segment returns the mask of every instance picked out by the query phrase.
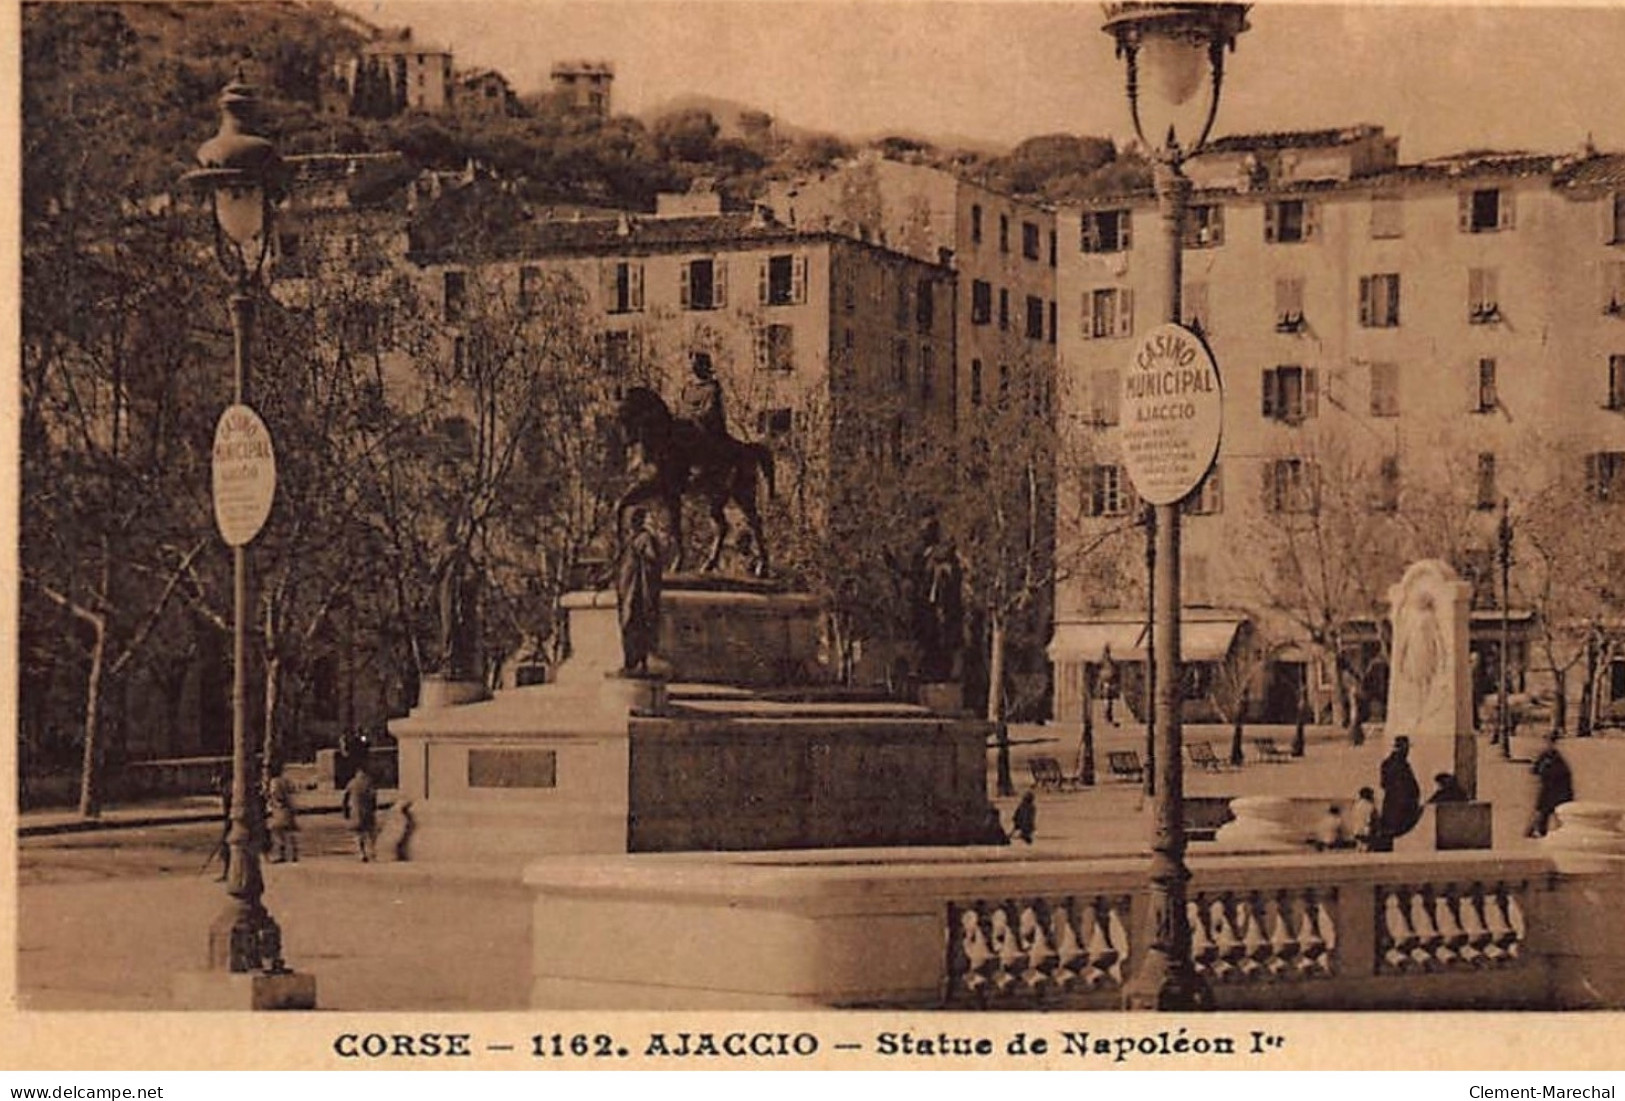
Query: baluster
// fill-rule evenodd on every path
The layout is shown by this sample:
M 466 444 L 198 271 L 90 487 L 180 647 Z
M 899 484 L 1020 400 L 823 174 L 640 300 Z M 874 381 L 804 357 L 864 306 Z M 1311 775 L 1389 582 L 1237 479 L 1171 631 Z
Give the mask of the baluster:
M 1499 964 L 1516 957 L 1511 950 L 1516 935 L 1506 917 L 1505 901 L 1498 888 L 1484 893 L 1484 915 L 1486 927 L 1494 939 L 1485 949 L 1485 954 Z
M 1026 953 L 1027 967 L 1021 978 L 1030 990 L 1040 995 L 1050 982 L 1049 972 L 1053 969 L 1056 956 L 1048 941 L 1034 905 L 1027 905 L 1021 912 L 1019 926 L 1021 944 Z
M 1507 912 L 1508 922 L 1513 934 L 1513 939 L 1508 948 L 1508 954 L 1511 959 L 1516 959 L 1520 956 L 1526 935 L 1526 924 L 1522 905 L 1516 893 L 1508 888 L 1507 897 Z
M 1125 899 L 1101 898 L 1105 913 L 1103 931 L 1113 954 L 1110 964 L 1105 968 L 1113 983 L 1120 986 L 1123 981 L 1123 975 L 1129 954 L 1129 940 L 1123 914 L 1129 902 Z
M 1209 934 L 1202 916 L 1202 908 L 1199 899 L 1191 899 L 1186 903 L 1187 921 L 1191 930 L 1191 956 L 1195 970 L 1204 977 L 1211 977 L 1213 969 L 1212 964 L 1217 955 L 1217 949 Z
M 1080 929 L 1085 955 L 1085 965 L 1079 975 L 1086 989 L 1094 990 L 1103 983 L 1107 976 L 1106 968 L 1115 962 L 1115 954 L 1106 938 L 1096 904 L 1090 903 L 1083 908 Z
M 1338 938 L 1335 915 L 1327 897 L 1316 897 L 1313 902 L 1316 931 L 1324 947 L 1317 960 L 1318 965 L 1323 974 L 1331 975 L 1336 967 L 1336 950 Z
M 1416 938 L 1407 921 L 1397 889 L 1389 889 L 1384 900 L 1384 925 L 1390 945 L 1383 954 L 1384 963 L 1397 970 L 1404 970 L 1412 965 L 1410 950 L 1416 945 Z
M 1456 917 L 1458 899 L 1454 892 L 1441 890 L 1434 897 L 1434 922 L 1442 941 L 1438 954 L 1447 967 L 1460 962 L 1467 962 L 1461 951 L 1466 945 L 1466 937 Z
M 1010 925 L 1008 903 L 997 905 L 992 914 L 990 942 L 998 963 L 991 980 L 994 986 L 1000 993 L 1006 993 L 1015 983 L 1025 957 L 1021 950 L 1016 932 Z
M 1217 952 L 1217 957 L 1213 966 L 1215 976 L 1224 982 L 1239 976 L 1236 964 L 1246 950 L 1237 936 L 1228 912 L 1228 897 L 1213 899 L 1209 907 L 1210 925 L 1213 931 L 1212 936 Z
M 1412 957 L 1425 970 L 1436 970 L 1442 963 L 1437 954 L 1440 939 L 1431 921 L 1424 888 L 1419 887 L 1411 893 L 1409 913 L 1410 923 L 1417 937 L 1418 945 L 1411 952 Z
M 1252 898 L 1243 898 L 1236 903 L 1236 916 L 1244 952 L 1240 965 L 1243 977 L 1252 977 L 1263 969 L 1263 960 L 1267 957 L 1269 950 L 1268 942 L 1263 935 Z
M 1479 888 L 1475 883 L 1457 896 L 1457 909 L 1463 936 L 1463 943 L 1459 951 L 1463 960 L 1474 967 L 1483 967 L 1491 962 L 1484 949 L 1490 942 L 1490 934 L 1484 925 L 1480 910 Z
M 1277 974 L 1285 973 L 1292 965 L 1297 954 L 1299 946 L 1289 931 L 1287 917 L 1282 905 L 1282 897 L 1268 898 L 1265 903 L 1265 928 L 1268 934 L 1271 952 L 1270 967 Z
M 1053 973 L 1054 980 L 1060 989 L 1065 990 L 1078 980 L 1078 969 L 1085 963 L 1085 952 L 1079 943 L 1073 924 L 1070 902 L 1051 910 L 1051 934 L 1057 957 L 1057 965 Z
M 960 951 L 965 962 L 965 969 L 962 980 L 967 991 L 980 994 L 988 983 L 987 973 L 997 964 L 982 926 L 982 915 L 976 906 L 964 910 L 960 916 L 961 931 Z
M 1313 912 L 1313 899 L 1311 895 L 1303 895 L 1293 899 L 1291 909 L 1291 924 L 1296 927 L 1296 941 L 1297 945 L 1296 964 L 1300 974 L 1308 974 L 1319 966 L 1318 960 L 1326 948 L 1315 928 Z

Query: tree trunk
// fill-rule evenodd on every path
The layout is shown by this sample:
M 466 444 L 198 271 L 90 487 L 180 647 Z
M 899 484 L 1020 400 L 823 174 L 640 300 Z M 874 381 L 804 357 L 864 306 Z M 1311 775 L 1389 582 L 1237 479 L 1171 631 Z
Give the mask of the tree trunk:
M 1243 739 L 1245 717 L 1249 701 L 1246 693 L 1243 693 L 1238 700 L 1232 721 L 1232 732 L 1229 756 L 1230 763 L 1234 766 L 1241 767 L 1245 762 Z
M 1093 692 L 1088 684 L 1088 674 L 1086 670 L 1085 675 L 1085 687 L 1082 696 L 1082 731 L 1078 769 L 1079 782 L 1083 786 L 1094 786 L 1097 780 L 1093 720 Z
M 81 817 L 90 819 L 99 818 L 102 810 L 102 734 L 100 728 L 101 709 L 105 668 L 106 629 L 103 623 L 98 622 L 93 625 L 94 641 L 91 648 L 87 681 L 80 794 L 78 811 Z
M 1567 676 L 1565 670 L 1560 670 L 1553 667 L 1554 690 L 1553 713 L 1551 733 L 1560 736 L 1566 733 L 1567 713 L 1568 705 L 1566 689 Z
M 989 678 L 986 718 L 989 722 L 1002 723 L 1004 711 L 1004 697 L 1003 688 L 1005 661 L 1006 631 L 1003 617 L 997 610 L 989 610 Z
M 1351 676 L 1348 683 L 1347 707 L 1349 718 L 1348 737 L 1350 745 L 1358 747 L 1364 744 L 1365 740 L 1363 703 L 1361 698 L 1359 681 Z
M 282 666 L 281 657 L 268 656 L 264 663 L 264 697 L 261 775 L 262 791 L 281 770 L 284 748 L 277 718 L 278 703 Z
M 1008 725 L 1000 721 L 996 728 L 997 750 L 996 776 L 997 792 L 1000 797 L 1014 796 L 1014 787 L 1012 774 Z
M 1577 719 L 1577 737 L 1590 737 L 1593 732 L 1594 715 L 1598 669 L 1600 660 L 1599 649 L 1593 636 L 1587 640 L 1585 656 L 1586 665 Z

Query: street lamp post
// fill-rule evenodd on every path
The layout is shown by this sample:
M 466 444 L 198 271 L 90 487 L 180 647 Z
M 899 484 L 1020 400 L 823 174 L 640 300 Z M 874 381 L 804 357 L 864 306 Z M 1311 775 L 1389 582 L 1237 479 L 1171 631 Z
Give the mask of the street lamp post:
M 1513 527 L 1510 518 L 1509 499 L 1503 498 L 1501 513 L 1497 528 L 1498 562 L 1500 573 L 1500 652 L 1498 684 L 1498 735 L 1503 759 L 1510 759 L 1512 728 L 1509 703 L 1510 614 L 1509 601 L 1509 577 L 1512 560 Z
M 250 617 L 248 543 L 258 531 L 268 507 L 271 487 L 265 487 L 262 513 L 247 525 L 229 520 L 222 506 L 220 433 L 216 433 L 216 517 L 233 552 L 233 643 L 231 808 L 228 835 L 227 906 L 210 929 L 209 969 L 236 975 L 290 976 L 282 958 L 281 930 L 262 903 L 264 887 L 256 841 L 261 815 L 258 785 L 252 782 L 247 690 L 247 630 Z M 250 343 L 261 270 L 268 255 L 272 220 L 279 187 L 280 163 L 272 142 L 254 132 L 255 94 L 238 76 L 220 95 L 222 118 L 218 133 L 198 149 L 199 167 L 184 178 L 208 198 L 213 213 L 215 254 L 229 282 L 234 358 L 233 412 L 246 408 L 250 399 Z M 302 1003 L 297 993 L 289 1003 L 285 992 L 300 984 L 280 983 L 283 1005 Z M 271 998 L 255 987 L 254 1008 L 266 1007 Z M 314 1003 L 314 983 L 304 976 L 310 1001 Z M 264 426 L 253 416 L 253 426 L 238 430 L 262 431 Z
M 1155 157 L 1155 177 L 1167 264 L 1166 320 L 1181 324 L 1183 228 L 1192 185 L 1181 169 L 1185 159 L 1201 151 L 1216 117 L 1222 84 L 1224 54 L 1246 28 L 1247 4 L 1233 3 L 1105 3 L 1105 32 L 1115 37 L 1117 53 L 1126 63 L 1127 94 L 1137 136 Z M 1192 965 L 1185 885 L 1189 877 L 1183 816 L 1180 638 L 1180 502 L 1155 505 L 1155 560 L 1151 658 L 1158 675 L 1154 694 L 1155 760 L 1155 829 L 1149 903 L 1150 942 L 1142 965 L 1125 989 L 1125 1001 L 1132 1009 L 1187 1010 L 1211 1007 L 1211 993 Z

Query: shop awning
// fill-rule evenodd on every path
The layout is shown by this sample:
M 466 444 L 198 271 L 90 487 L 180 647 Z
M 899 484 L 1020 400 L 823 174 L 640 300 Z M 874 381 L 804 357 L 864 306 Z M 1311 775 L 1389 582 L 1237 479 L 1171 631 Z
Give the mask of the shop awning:
M 1181 623 L 1181 660 L 1185 662 L 1221 662 L 1228 654 L 1241 621 L 1237 620 L 1195 622 L 1186 620 Z
M 1108 646 L 1114 660 L 1136 660 L 1133 651 L 1143 631 L 1143 624 L 1139 622 L 1065 622 L 1056 624 L 1053 638 L 1046 651 L 1051 661 L 1095 663 L 1101 662 Z

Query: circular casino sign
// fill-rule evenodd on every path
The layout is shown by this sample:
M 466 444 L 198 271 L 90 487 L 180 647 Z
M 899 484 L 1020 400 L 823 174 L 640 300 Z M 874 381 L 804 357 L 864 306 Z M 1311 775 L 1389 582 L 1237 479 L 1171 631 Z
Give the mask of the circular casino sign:
M 268 519 L 274 498 L 276 482 L 275 458 L 269 430 L 257 413 L 247 405 L 235 404 L 227 408 L 218 421 L 213 445 L 212 488 L 215 517 L 220 533 L 227 544 L 234 547 L 244 546 L 255 538 Z
M 1178 503 L 1203 480 L 1217 455 L 1222 423 L 1222 388 L 1217 367 L 1202 338 L 1183 326 L 1171 323 L 1158 326 L 1139 343 L 1123 376 L 1119 419 L 1125 468 L 1139 497 L 1155 505 Z

